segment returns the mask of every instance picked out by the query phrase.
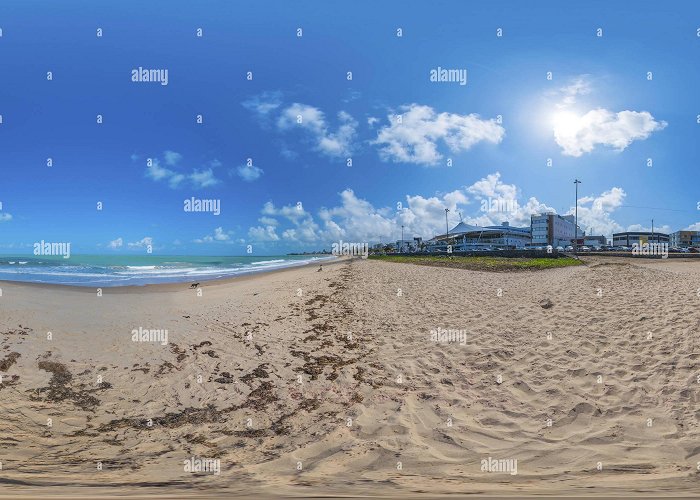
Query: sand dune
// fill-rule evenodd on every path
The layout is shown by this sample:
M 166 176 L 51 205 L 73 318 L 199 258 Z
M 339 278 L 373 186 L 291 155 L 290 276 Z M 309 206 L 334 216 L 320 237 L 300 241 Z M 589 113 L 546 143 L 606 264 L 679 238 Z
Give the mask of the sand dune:
M 314 495 L 331 494 L 402 496 L 449 493 L 532 494 L 696 494 L 700 459 L 699 388 L 700 266 L 694 262 L 591 258 L 586 266 L 534 272 L 489 273 L 363 260 L 342 261 L 323 268 L 307 267 L 203 285 L 201 298 L 185 284 L 109 290 L 100 297 L 92 290 L 3 283 L 0 301 L 0 401 L 3 425 L 0 430 L 1 494 L 108 493 L 123 485 L 140 494 Z M 183 463 L 194 456 L 220 460 L 220 474 L 185 472 Z M 132 342 L 132 329 L 168 329 L 168 342 Z M 482 471 L 482 460 L 517 460 L 517 471 Z M 448 341 L 430 338 L 439 330 Z

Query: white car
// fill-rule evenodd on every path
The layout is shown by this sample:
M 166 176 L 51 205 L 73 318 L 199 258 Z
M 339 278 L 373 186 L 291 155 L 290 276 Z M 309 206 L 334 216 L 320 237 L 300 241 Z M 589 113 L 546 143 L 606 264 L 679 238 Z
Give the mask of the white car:
M 556 249 L 558 251 L 564 251 L 565 249 L 561 246 L 557 246 Z

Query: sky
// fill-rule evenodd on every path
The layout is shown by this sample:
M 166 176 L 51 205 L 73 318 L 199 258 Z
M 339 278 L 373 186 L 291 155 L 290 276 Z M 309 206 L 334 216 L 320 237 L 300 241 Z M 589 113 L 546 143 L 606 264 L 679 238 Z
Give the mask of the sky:
M 652 228 L 661 232 L 700 227 L 699 181 L 700 134 L 700 3 L 688 1 L 654 2 L 457 1 L 171 1 L 165 7 L 138 2 L 32 2 L 6 0 L 0 4 L 0 56 L 4 66 L 0 79 L 0 253 L 30 253 L 35 241 L 71 242 L 73 253 L 106 254 L 152 253 L 190 255 L 273 255 L 330 248 L 333 242 L 390 242 L 419 235 L 426 239 L 445 231 L 445 207 L 450 228 L 462 220 L 472 224 L 529 226 L 532 212 L 574 213 L 574 179 L 579 178 L 579 223 L 591 235 Z M 217 201 L 220 213 L 185 211 L 185 199 Z M 167 81 L 133 81 L 133 69 L 167 70 Z M 431 81 L 432 70 L 452 81 Z

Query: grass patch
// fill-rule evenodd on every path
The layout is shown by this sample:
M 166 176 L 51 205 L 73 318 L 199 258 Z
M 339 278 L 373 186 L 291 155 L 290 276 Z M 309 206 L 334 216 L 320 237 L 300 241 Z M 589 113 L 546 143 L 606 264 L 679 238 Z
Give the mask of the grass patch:
M 539 270 L 581 265 L 581 261 L 570 257 L 549 258 L 507 257 L 473 256 L 427 256 L 376 255 L 368 258 L 375 260 L 441 267 L 455 268 L 472 270 L 497 272 L 527 270 Z

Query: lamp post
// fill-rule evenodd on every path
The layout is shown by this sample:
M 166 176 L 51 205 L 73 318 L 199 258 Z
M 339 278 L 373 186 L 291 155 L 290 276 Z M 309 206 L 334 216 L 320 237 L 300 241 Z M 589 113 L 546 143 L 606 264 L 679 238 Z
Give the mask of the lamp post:
M 576 197 L 575 210 L 575 232 L 574 249 L 574 253 L 577 254 L 578 244 L 578 218 L 577 214 L 578 210 L 578 184 L 582 183 L 576 178 L 574 182 L 575 186 Z
M 445 208 L 446 226 L 446 245 L 449 245 L 449 232 L 448 219 L 448 215 L 449 209 L 447 208 Z

